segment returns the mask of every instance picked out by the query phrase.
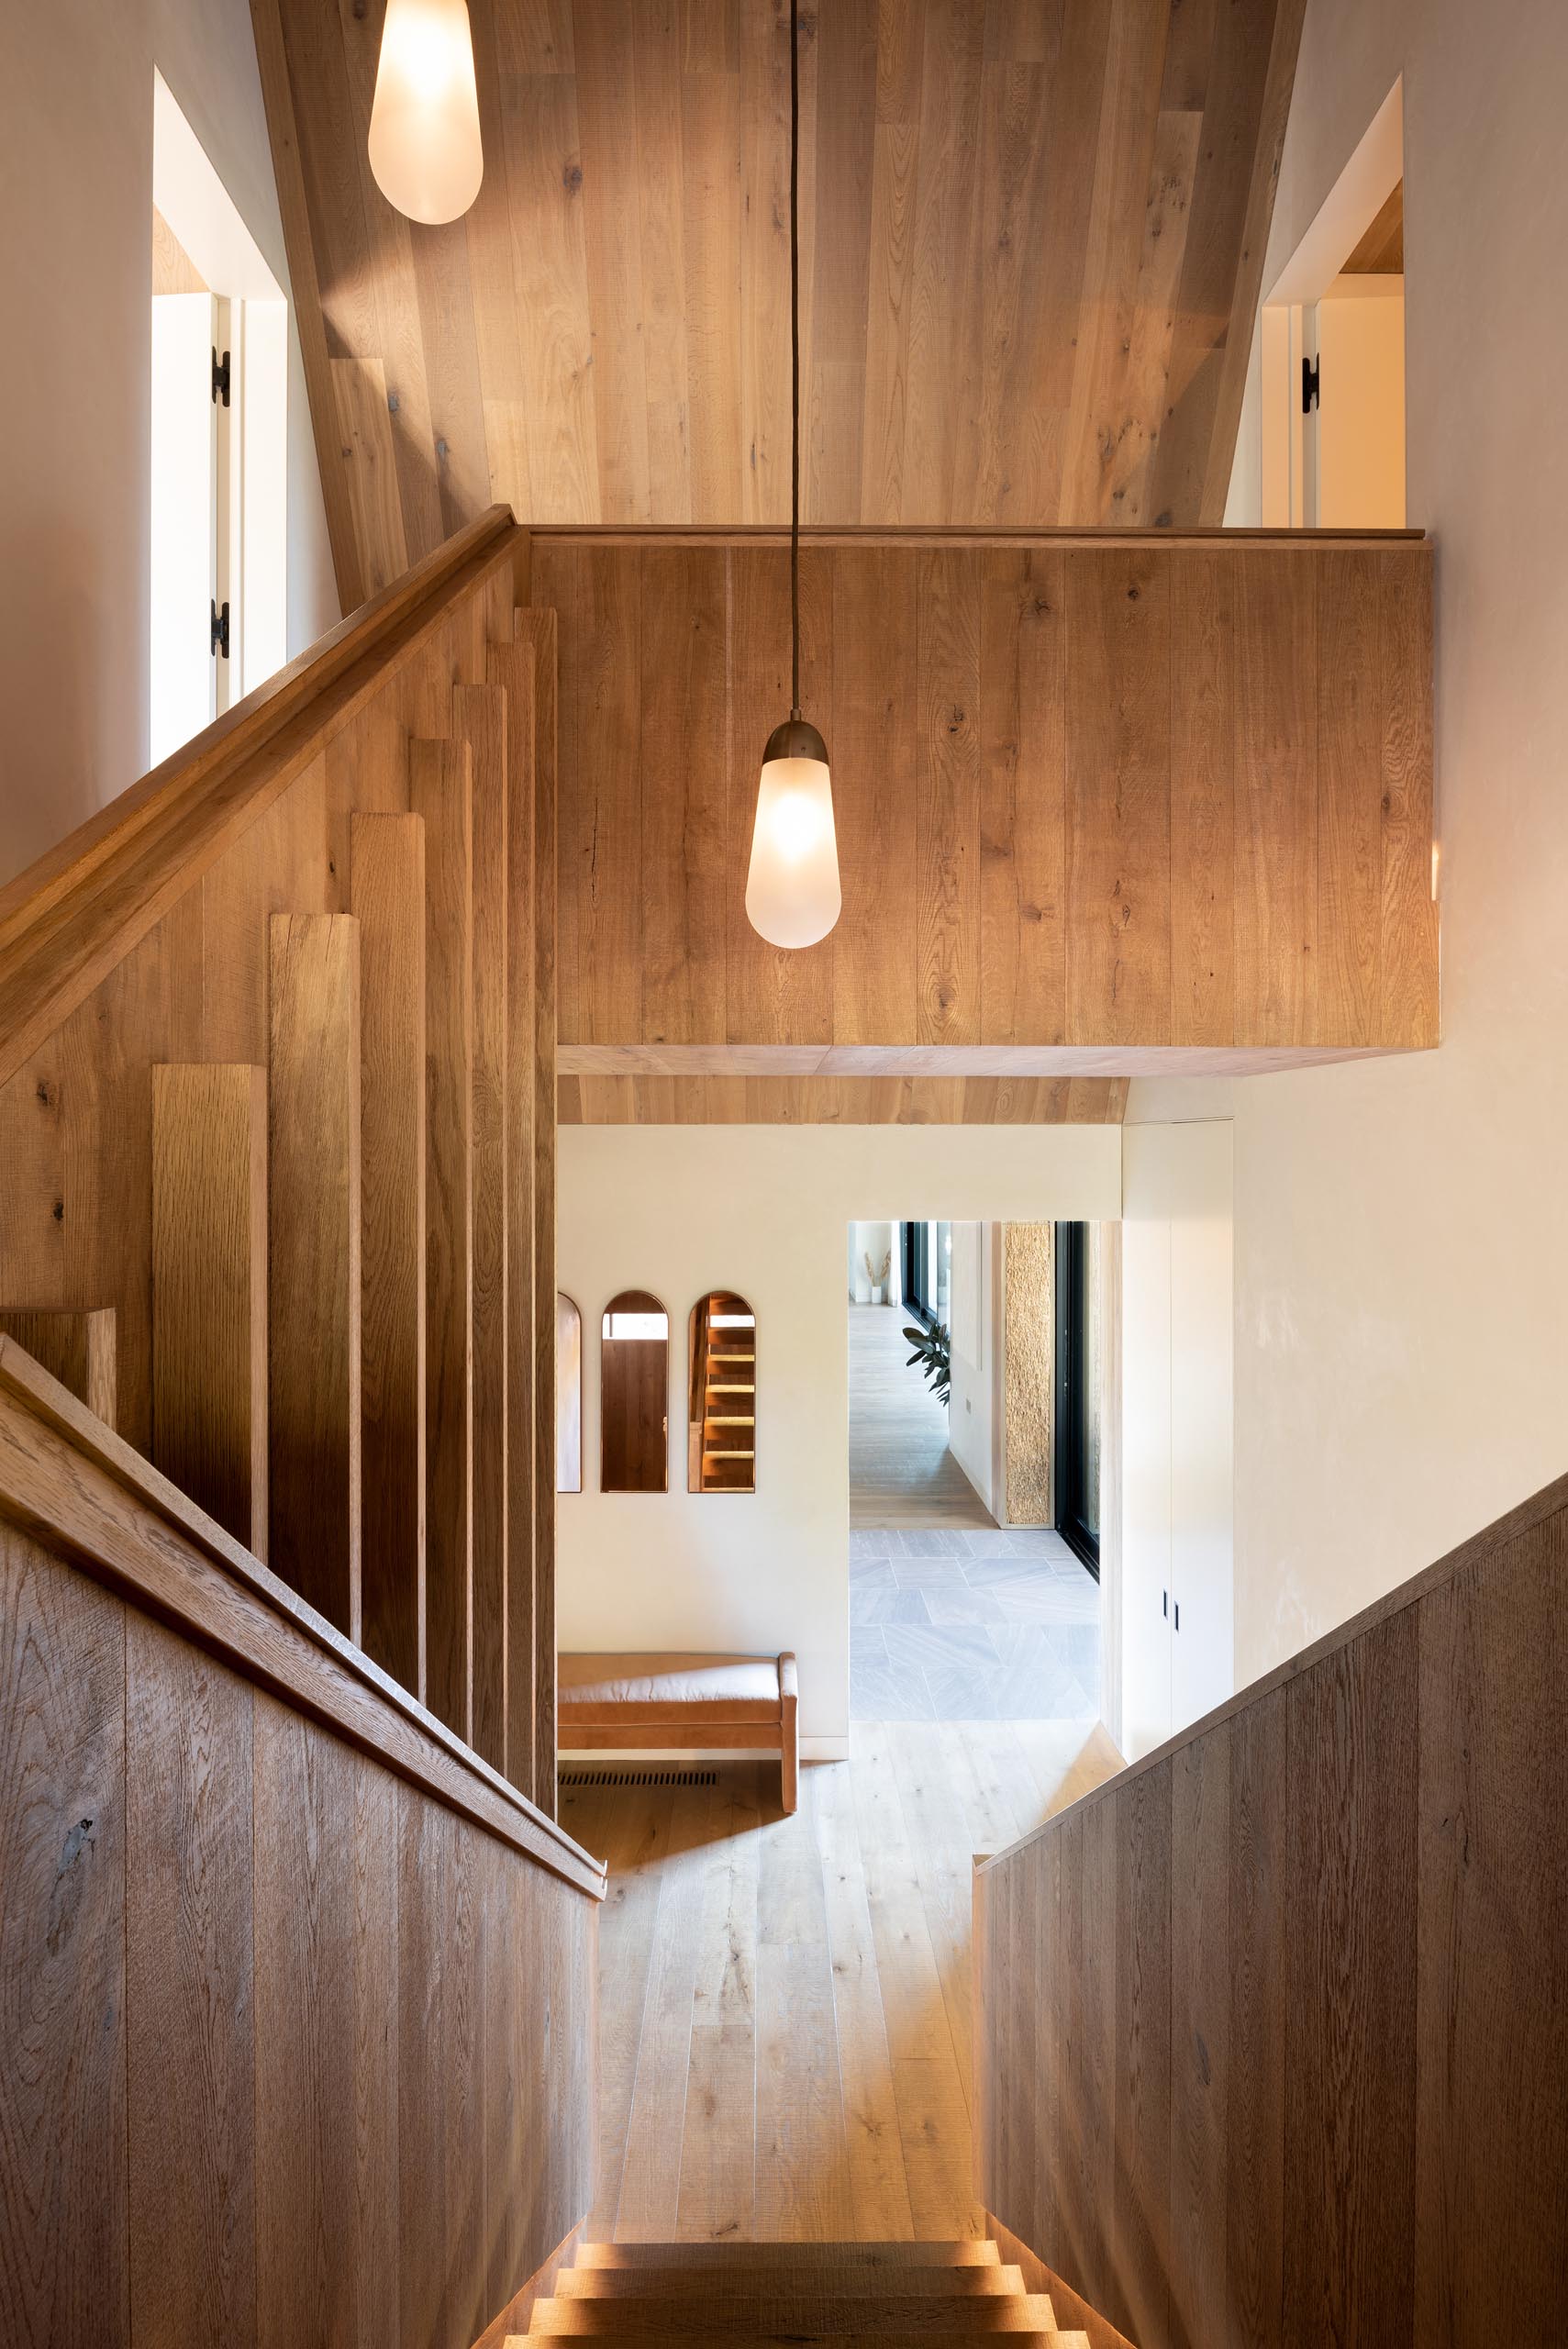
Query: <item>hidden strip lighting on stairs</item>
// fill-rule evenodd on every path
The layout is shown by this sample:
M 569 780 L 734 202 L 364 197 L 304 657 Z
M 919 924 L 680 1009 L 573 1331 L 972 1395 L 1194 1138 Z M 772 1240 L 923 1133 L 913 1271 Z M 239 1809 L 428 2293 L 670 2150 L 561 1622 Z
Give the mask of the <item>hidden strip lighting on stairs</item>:
M 773 945 L 794 950 L 817 943 L 830 931 L 840 917 L 841 897 L 828 747 L 817 729 L 803 719 L 800 707 L 799 544 L 800 473 L 799 440 L 800 379 L 798 191 L 800 106 L 797 0 L 792 0 L 790 17 L 791 61 L 790 232 L 792 367 L 792 508 L 791 539 L 792 696 L 789 718 L 768 737 L 762 768 L 745 902 L 748 918 L 759 934 Z

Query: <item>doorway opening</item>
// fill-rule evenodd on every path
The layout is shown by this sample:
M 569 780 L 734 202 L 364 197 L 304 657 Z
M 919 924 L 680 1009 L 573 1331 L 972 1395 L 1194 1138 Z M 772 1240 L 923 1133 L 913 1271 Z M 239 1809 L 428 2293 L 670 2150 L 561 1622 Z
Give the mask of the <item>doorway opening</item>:
M 1097 1587 L 1060 1532 L 1051 1497 L 1056 1226 L 901 1219 L 850 1226 L 848 1308 L 851 1544 L 851 1720 L 1093 1723 L 1099 1716 L 1099 1603 Z
M 286 658 L 286 447 L 288 321 L 285 296 L 162 77 L 155 72 L 151 258 L 150 751 L 154 767 L 280 667 Z
M 1403 528 L 1407 522 L 1402 86 L 1396 84 L 1263 304 L 1261 315 L 1261 520 L 1271 528 Z

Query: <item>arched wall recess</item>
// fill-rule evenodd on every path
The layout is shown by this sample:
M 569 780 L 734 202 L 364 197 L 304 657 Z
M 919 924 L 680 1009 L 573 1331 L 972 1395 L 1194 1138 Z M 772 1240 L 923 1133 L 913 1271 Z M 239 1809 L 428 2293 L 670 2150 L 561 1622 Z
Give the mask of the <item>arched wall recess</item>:
M 570 1297 L 558 1290 L 556 1303 L 556 1489 L 558 1493 L 581 1493 L 582 1487 L 582 1319 L 579 1308 Z
M 756 1319 L 745 1298 L 733 1291 L 711 1291 L 692 1308 L 689 1325 L 688 1490 L 695 1493 L 750 1493 L 754 1491 L 757 1429 Z
M 605 1309 L 601 1328 L 601 1490 L 605 1492 L 665 1492 L 668 1488 L 668 1316 L 662 1302 L 649 1292 L 630 1290 L 618 1294 Z

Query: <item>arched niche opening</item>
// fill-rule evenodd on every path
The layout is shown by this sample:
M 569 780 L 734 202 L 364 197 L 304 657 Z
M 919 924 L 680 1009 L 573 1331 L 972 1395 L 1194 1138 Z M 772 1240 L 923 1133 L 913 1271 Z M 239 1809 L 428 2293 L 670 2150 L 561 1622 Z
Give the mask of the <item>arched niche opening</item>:
M 651 1293 L 629 1289 L 612 1299 L 603 1315 L 601 1335 L 601 1489 L 605 1492 L 666 1492 L 668 1486 L 668 1315 L 661 1301 Z
M 688 1490 L 694 1493 L 750 1493 L 755 1490 L 757 1410 L 755 1315 L 745 1298 L 733 1291 L 714 1290 L 700 1299 L 691 1311 L 689 1326 Z
M 556 1489 L 558 1493 L 580 1493 L 582 1488 L 582 1319 L 579 1308 L 570 1297 L 558 1290 L 556 1303 Z

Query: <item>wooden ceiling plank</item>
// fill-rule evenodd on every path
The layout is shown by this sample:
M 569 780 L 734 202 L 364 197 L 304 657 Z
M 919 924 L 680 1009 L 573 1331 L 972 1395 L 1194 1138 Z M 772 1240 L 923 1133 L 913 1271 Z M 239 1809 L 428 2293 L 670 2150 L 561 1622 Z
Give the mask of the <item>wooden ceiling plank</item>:
M 602 518 L 634 522 L 651 519 L 649 408 L 641 276 L 641 235 L 638 206 L 628 202 L 617 170 L 619 158 L 636 153 L 651 128 L 643 119 L 638 90 L 634 0 L 599 0 L 574 18 L 578 124 L 582 145 L 583 196 L 589 308 L 594 324 L 592 362 Z
M 686 72 L 681 85 L 684 248 L 693 511 L 746 515 L 748 471 L 743 461 L 757 419 L 743 412 L 740 350 L 741 243 L 740 75 L 727 71 Z
M 306 180 L 280 0 L 251 0 L 251 16 L 296 318 L 339 598 L 344 611 L 351 611 L 366 599 L 350 481 L 339 451 L 335 397 L 330 374 L 326 311 L 317 266 L 311 195 Z
M 1109 519 L 1109 473 L 1115 452 L 1127 429 L 1125 368 L 1134 324 L 1132 314 L 1154 158 L 1170 0 L 1112 0 L 1084 273 L 1084 298 L 1075 351 L 1070 429 L 1058 519 L 1084 523 Z
M 374 303 L 376 349 L 384 370 L 390 429 L 406 541 L 412 560 L 430 551 L 458 525 L 444 516 L 428 373 L 438 356 L 431 329 L 440 332 L 439 314 L 428 320 L 422 315 L 415 252 L 425 240 L 450 233 L 415 227 L 383 194 L 370 167 L 367 139 L 343 128 L 358 169 L 365 228 L 368 273 Z M 381 17 L 354 9 L 353 0 L 338 0 L 338 19 L 350 117 L 354 124 L 369 122 L 379 56 Z M 483 456 L 483 417 L 479 417 L 481 471 L 464 481 L 469 495 L 450 509 L 460 518 L 473 510 L 472 496 L 488 496 L 488 466 Z
M 1151 503 L 1155 521 L 1217 524 L 1223 520 L 1279 165 L 1306 0 L 1276 0 L 1273 11 L 1222 6 L 1218 12 L 1205 110 L 1204 161 L 1195 189 L 1172 358 L 1171 379 Z
M 911 256 L 908 366 L 905 408 L 905 470 L 901 520 L 934 519 L 950 511 L 961 437 L 967 425 L 961 396 L 961 375 L 978 318 L 980 289 L 973 243 L 976 215 L 984 16 L 970 0 L 929 0 L 925 15 L 919 126 L 920 166 Z
M 679 57 L 667 26 L 673 0 L 637 0 L 633 38 L 633 61 L 638 90 L 637 184 L 636 201 L 640 247 L 641 319 L 647 397 L 651 513 L 658 522 L 688 519 L 692 513 L 690 440 L 689 363 L 686 341 L 684 201 L 684 173 Z
M 814 183 L 832 198 L 816 204 L 814 215 L 811 432 L 805 511 L 813 516 L 859 511 L 862 479 L 867 324 L 873 227 L 879 13 L 877 0 L 842 0 L 819 15 L 816 45 Z

